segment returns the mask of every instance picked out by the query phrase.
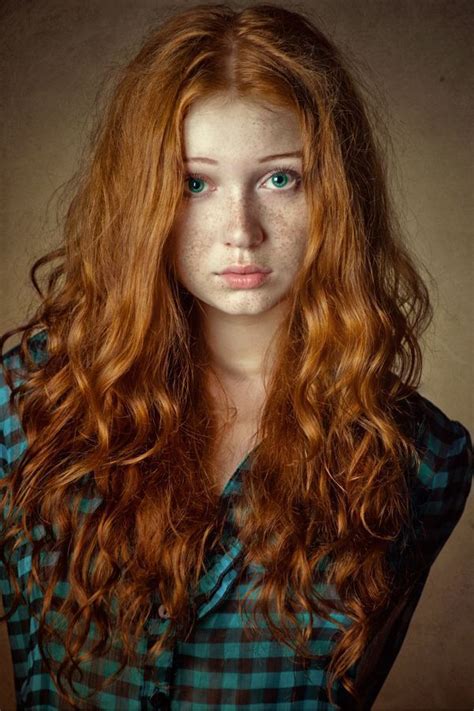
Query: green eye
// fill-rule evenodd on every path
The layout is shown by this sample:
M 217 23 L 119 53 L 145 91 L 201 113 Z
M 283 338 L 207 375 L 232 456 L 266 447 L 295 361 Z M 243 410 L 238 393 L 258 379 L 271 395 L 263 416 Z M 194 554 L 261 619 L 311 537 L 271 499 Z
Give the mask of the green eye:
M 191 176 L 186 181 L 190 190 L 194 194 L 202 192 L 203 188 L 203 186 L 199 187 L 201 186 L 198 185 L 206 182 L 201 178 L 197 177 L 193 177 Z
M 299 173 L 291 168 L 287 167 L 276 167 L 273 172 L 269 177 L 266 182 L 271 180 L 274 187 L 279 188 L 286 188 L 290 182 L 294 183 L 291 189 L 298 189 L 301 182 L 301 177 Z M 287 190 L 284 192 L 288 192 L 291 190 Z
M 272 183 L 277 187 L 284 187 L 287 185 L 288 181 L 288 173 L 284 172 L 277 172 L 279 173 L 274 173 L 271 177 Z

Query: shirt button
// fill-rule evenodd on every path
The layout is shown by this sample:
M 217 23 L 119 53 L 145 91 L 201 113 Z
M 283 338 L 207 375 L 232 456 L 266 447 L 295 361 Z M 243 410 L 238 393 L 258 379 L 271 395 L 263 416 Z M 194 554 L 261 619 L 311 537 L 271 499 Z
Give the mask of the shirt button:
M 166 608 L 162 603 L 159 607 L 158 612 L 160 618 L 164 619 L 168 619 L 170 616 Z
M 168 696 L 164 693 L 160 691 L 155 691 L 150 699 L 153 708 L 165 711 L 170 708 L 170 701 Z

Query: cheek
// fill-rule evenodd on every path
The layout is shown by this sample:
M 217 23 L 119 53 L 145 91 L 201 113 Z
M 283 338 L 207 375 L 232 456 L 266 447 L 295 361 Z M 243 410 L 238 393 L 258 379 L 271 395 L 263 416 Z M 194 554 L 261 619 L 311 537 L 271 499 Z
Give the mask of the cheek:
M 303 261 L 306 249 L 306 234 L 299 234 L 290 226 L 284 237 L 279 243 L 279 263 L 283 266 L 288 276 L 292 278 L 299 268 Z
M 279 215 L 274 215 L 272 220 L 273 224 L 272 233 L 275 245 L 278 245 L 278 252 L 280 259 L 282 259 L 289 270 L 294 270 L 299 266 L 303 259 L 306 250 L 308 235 L 307 212 L 305 204 L 298 204 L 290 205 L 285 211 L 279 211 Z
M 192 229 L 189 225 L 184 230 L 180 232 L 175 241 L 175 261 L 178 277 L 183 281 L 194 280 L 205 267 L 209 256 L 209 246 L 206 241 L 206 234 L 201 230 Z
M 188 213 L 182 216 L 176 224 L 175 231 L 176 236 L 175 243 L 176 252 L 180 261 L 187 261 L 202 257 L 206 252 L 210 246 L 215 229 L 215 216 L 213 216 L 212 211 L 205 212 L 189 209 Z

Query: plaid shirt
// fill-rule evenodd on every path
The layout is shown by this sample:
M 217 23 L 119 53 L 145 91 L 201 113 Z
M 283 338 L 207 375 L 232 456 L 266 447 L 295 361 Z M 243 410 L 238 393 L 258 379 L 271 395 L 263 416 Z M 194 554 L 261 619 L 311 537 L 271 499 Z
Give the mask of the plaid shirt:
M 268 634 L 251 640 L 245 635 L 245 624 L 238 612 L 238 601 L 247 591 L 258 568 L 250 567 L 243 577 L 238 575 L 243 553 L 234 527 L 232 499 L 241 489 L 242 478 L 250 464 L 251 452 L 239 466 L 221 494 L 221 500 L 227 513 L 223 550 L 209 559 L 210 568 L 201 578 L 195 599 L 196 621 L 191 636 L 185 641 L 175 641 L 173 648 L 164 652 L 154 664 L 126 668 L 113 683 L 80 708 L 132 711 L 148 709 L 171 709 L 175 711 L 248 708 L 257 711 L 277 710 L 308 711 L 355 708 L 339 681 L 333 687 L 337 706 L 330 704 L 326 690 L 326 664 L 312 662 L 305 669 L 289 648 L 280 644 Z M 472 445 L 469 433 L 461 423 L 451 420 L 429 400 L 415 392 L 413 396 L 413 431 L 422 459 L 421 466 L 412 474 L 410 487 L 415 536 L 409 545 L 394 545 L 393 560 L 402 573 L 414 568 L 413 582 L 391 605 L 377 635 L 369 643 L 363 656 L 349 671 L 364 694 L 363 709 L 370 709 L 398 653 L 432 565 L 462 514 L 470 488 L 472 473 Z M 49 710 L 72 708 L 60 698 L 40 656 L 37 640 L 37 621 L 31 613 L 41 601 L 40 589 L 33 587 L 32 594 L 23 601 L 7 623 L 14 668 L 18 708 Z M 0 462 L 4 477 L 26 449 L 26 441 L 18 418 L 8 407 L 9 390 L 2 379 L 0 390 Z M 83 680 L 75 686 L 81 695 L 87 696 L 119 667 L 114 649 L 106 657 L 82 664 Z M 319 618 L 313 622 L 310 651 L 329 657 L 337 630 L 336 619 L 349 626 L 350 620 L 342 614 L 333 613 L 329 622 Z M 144 653 L 170 622 L 164 609 L 157 599 L 155 608 L 137 648 Z M 23 591 L 31 568 L 29 544 L 25 543 L 16 552 L 13 559 Z M 0 589 L 7 612 L 11 605 L 12 588 L 0 563 Z M 29 346 L 36 361 L 41 360 L 45 342 L 44 331 L 30 339 Z M 8 368 L 20 366 L 20 351 L 17 345 L 6 354 L 5 363 Z M 66 596 L 69 583 L 64 579 L 55 591 L 58 596 Z M 94 500 L 84 500 L 85 510 L 94 506 Z

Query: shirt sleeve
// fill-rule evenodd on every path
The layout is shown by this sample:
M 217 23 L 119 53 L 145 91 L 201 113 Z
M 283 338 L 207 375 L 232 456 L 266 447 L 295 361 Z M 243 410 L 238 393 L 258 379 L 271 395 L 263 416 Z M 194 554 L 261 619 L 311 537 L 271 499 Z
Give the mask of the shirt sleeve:
M 400 555 L 399 562 L 400 577 L 410 581 L 394 599 L 375 635 L 368 645 L 358 665 L 356 683 L 364 700 L 359 708 L 365 711 L 371 708 L 383 685 L 403 644 L 412 618 L 421 597 L 432 566 L 462 515 L 471 486 L 473 471 L 473 453 L 470 433 L 459 421 L 449 419 L 435 404 L 418 394 L 417 401 L 419 406 L 416 431 L 416 443 L 421 461 L 410 483 L 413 524 L 412 534 Z
M 473 452 L 471 435 L 465 426 L 456 420 L 452 420 L 435 405 L 423 397 L 424 415 L 419 429 L 418 442 L 421 460 L 416 477 L 413 496 L 415 543 L 415 557 L 417 565 L 424 569 L 429 570 L 447 541 L 462 515 L 471 487 L 473 472 Z
M 7 477 L 16 461 L 20 459 L 26 448 L 26 439 L 17 413 L 10 406 L 9 402 L 11 390 L 6 382 L 3 368 L 0 367 L 0 479 Z M 22 595 L 17 608 L 7 620 L 7 629 L 14 671 L 15 683 L 17 695 L 28 673 L 28 664 L 30 629 L 30 616 L 27 604 Z M 14 588 L 7 573 L 6 567 L 2 558 L 0 558 L 0 592 L 6 614 L 10 610 L 14 599 Z M 11 563 L 18 577 L 24 576 L 31 561 L 24 546 L 20 546 L 11 557 Z M 4 355 L 4 364 L 9 370 L 19 368 L 21 364 L 19 345 Z M 6 513 L 3 508 L 0 514 L 0 524 L 2 532 Z M 18 378 L 14 376 L 13 381 L 16 386 Z M 8 551 L 7 556 L 12 555 Z

